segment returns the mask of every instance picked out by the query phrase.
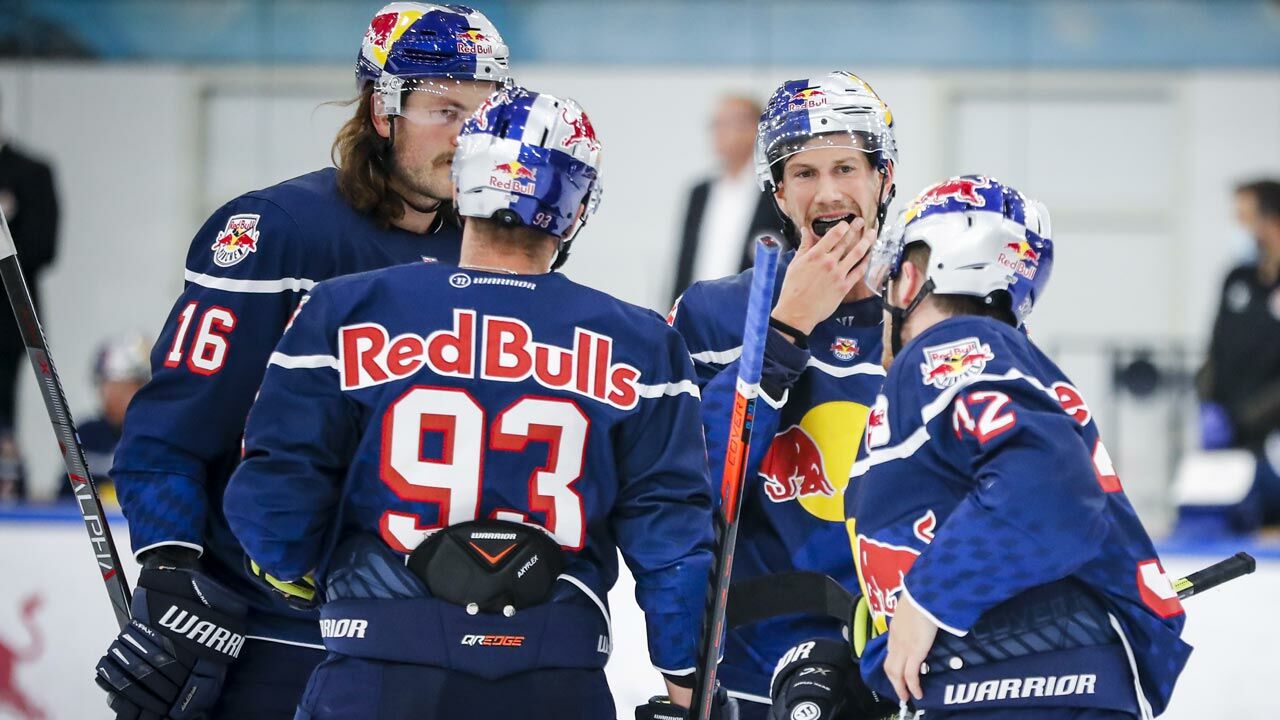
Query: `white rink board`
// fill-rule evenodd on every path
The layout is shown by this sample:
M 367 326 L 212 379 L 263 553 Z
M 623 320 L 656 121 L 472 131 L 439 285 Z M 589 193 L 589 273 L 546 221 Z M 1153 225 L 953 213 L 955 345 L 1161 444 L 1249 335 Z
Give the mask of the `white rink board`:
M 0 697 L 11 688 L 24 696 L 50 720 L 109 719 L 101 691 L 92 683 L 93 665 L 114 634 L 114 621 L 80 523 L 64 521 L 19 521 L 0 518 Z M 1162 717 L 1178 720 L 1229 718 L 1233 720 L 1272 720 L 1280 715 L 1280 702 L 1270 685 L 1280 664 L 1271 659 L 1280 645 L 1280 622 L 1275 615 L 1275 598 L 1280 597 L 1280 560 L 1264 561 L 1255 575 L 1188 601 L 1187 639 L 1197 648 L 1180 683 L 1169 712 Z M 631 717 L 631 707 L 662 691 L 661 678 L 648 663 L 643 622 L 633 599 L 634 584 L 626 570 L 610 597 L 613 617 L 615 649 L 608 671 L 622 719 Z M 1164 558 L 1170 572 L 1181 576 L 1220 558 L 1173 556 Z M 23 601 L 35 594 L 42 602 L 34 617 L 40 647 L 32 648 L 32 636 L 19 617 Z M 37 656 L 15 661 L 11 678 L 4 676 L 6 649 L 20 655 L 35 648 Z M 0 719 L 10 720 L 24 717 L 0 699 Z M 113 525 L 121 548 L 129 547 L 121 521 Z M 136 577 L 136 568 L 128 557 L 124 560 L 130 577 Z

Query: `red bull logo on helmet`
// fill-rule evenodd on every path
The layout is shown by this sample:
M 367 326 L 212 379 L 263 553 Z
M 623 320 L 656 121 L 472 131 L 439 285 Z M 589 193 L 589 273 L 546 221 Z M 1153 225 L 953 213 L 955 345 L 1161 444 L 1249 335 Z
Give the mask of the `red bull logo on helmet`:
M 510 161 L 495 165 L 491 172 L 489 183 L 490 187 L 520 194 L 531 195 L 535 192 L 536 170 L 518 161 Z
M 997 257 L 997 262 L 1002 266 L 1029 280 L 1033 279 L 1037 271 L 1040 254 L 1025 239 L 1020 241 L 1007 243 Z
M 468 31 L 457 36 L 457 52 L 463 54 L 490 55 L 494 54 L 493 42 L 491 38 L 478 30 L 470 28 Z
M 788 104 L 790 110 L 805 110 L 818 107 L 825 106 L 827 103 L 826 95 L 821 89 L 815 88 L 805 88 L 793 93 Z
M 259 236 L 258 226 L 260 219 L 259 214 L 239 214 L 231 216 L 211 247 L 215 264 L 221 267 L 230 267 L 240 262 L 251 253 L 256 252 Z
M 942 389 L 950 387 L 961 379 L 978 375 L 985 369 L 987 362 L 995 358 L 988 344 L 983 344 L 976 338 L 967 338 L 955 343 L 926 347 L 923 351 L 927 361 L 920 365 L 924 383 Z
M 905 216 L 905 221 L 909 222 L 922 213 L 927 207 L 942 205 L 951 200 L 959 200 L 976 207 L 985 207 L 985 199 L 976 190 L 990 187 L 990 180 L 985 177 L 966 178 L 958 177 L 938 183 L 919 194 L 912 202 Z
M 572 129 L 570 134 L 562 143 L 563 148 L 570 148 L 577 143 L 585 143 L 588 149 L 593 152 L 600 150 L 600 145 L 593 127 L 589 119 L 585 113 L 576 111 L 566 106 L 562 111 L 562 118 Z
M 364 43 L 368 46 L 374 47 L 384 51 L 388 50 L 392 39 L 393 30 L 396 26 L 399 14 L 394 12 L 377 15 L 373 18 L 364 38 Z

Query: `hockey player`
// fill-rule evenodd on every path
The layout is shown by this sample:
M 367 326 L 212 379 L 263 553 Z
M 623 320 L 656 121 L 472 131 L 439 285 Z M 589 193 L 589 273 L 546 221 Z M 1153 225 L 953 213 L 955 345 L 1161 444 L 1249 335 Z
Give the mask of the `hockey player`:
M 797 249 L 781 258 L 779 284 L 765 351 L 762 400 L 753 424 L 753 444 L 745 490 L 733 580 L 800 569 L 828 574 L 853 590 L 857 588 L 852 556 L 844 552 L 843 494 L 862 428 L 884 374 L 879 362 L 881 305 L 864 284 L 865 260 L 893 193 L 897 154 L 891 112 L 866 83 L 849 73 L 835 72 L 820 77 L 786 82 L 773 94 L 760 121 L 755 166 L 761 187 L 773 191 L 787 238 Z M 692 285 L 677 302 L 669 319 L 688 343 L 703 392 L 702 416 L 714 478 L 723 463 L 751 271 L 741 275 Z M 743 719 L 763 718 L 768 709 L 770 676 L 780 655 L 797 641 L 820 636 L 839 637 L 839 623 L 793 617 L 730 630 L 718 676 L 731 695 L 745 701 L 739 707 Z
M 339 132 L 333 147 L 336 165 L 234 199 L 215 212 L 193 238 L 186 262 L 186 285 L 152 351 L 153 377 L 131 404 L 111 475 L 129 524 L 133 549 L 144 567 L 133 603 L 134 621 L 99 662 L 97 679 L 120 717 L 192 717 L 205 711 L 215 718 L 291 718 L 311 668 L 324 657 L 314 612 L 294 610 L 251 583 L 243 571 L 243 553 L 221 515 L 223 488 L 240 458 L 244 421 L 272 349 L 303 294 L 325 278 L 408 262 L 457 261 L 459 236 L 450 205 L 449 165 L 460 124 L 507 75 L 507 49 L 493 25 L 480 13 L 463 7 L 397 2 L 378 11 L 364 36 L 356 66 L 358 98 L 354 115 Z M 204 646 L 181 635 L 179 616 L 196 617 L 219 628 L 214 636 L 238 641 Z
M 1186 617 L 1149 538 L 1124 493 L 1088 406 L 1075 386 L 1019 329 L 1048 283 L 1054 256 L 1047 209 L 993 178 L 968 174 L 929 187 L 907 208 L 901 232 L 885 233 L 873 251 L 867 282 L 884 296 L 887 376 L 865 434 L 866 453 L 854 466 L 847 521 L 871 624 L 884 634 L 869 641 L 861 655 L 861 674 L 870 688 L 923 709 L 929 718 L 1147 718 L 1162 712 L 1191 649 L 1179 637 Z
M 459 268 L 421 263 L 328 281 L 316 286 L 273 355 L 246 431 L 246 454 L 225 495 L 227 518 L 251 558 L 287 592 L 311 575 L 322 590 L 321 626 L 330 655 L 313 676 L 299 718 L 615 718 L 603 668 L 611 648 L 606 594 L 616 579 L 619 548 L 636 578 L 637 599 L 647 618 L 651 660 L 667 676 L 671 696 L 687 706 L 697 639 L 711 559 L 711 492 L 698 416 L 698 394 L 686 346 L 659 316 L 574 283 L 559 273 L 576 232 L 598 203 L 600 145 L 588 118 L 574 101 L 512 88 L 492 96 L 464 126 L 452 167 L 459 212 L 465 219 Z

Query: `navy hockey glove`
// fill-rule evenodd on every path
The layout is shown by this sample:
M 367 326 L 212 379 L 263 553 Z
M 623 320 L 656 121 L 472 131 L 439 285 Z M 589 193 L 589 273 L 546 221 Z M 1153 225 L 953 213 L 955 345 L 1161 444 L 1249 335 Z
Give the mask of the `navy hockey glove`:
M 637 706 L 635 712 L 635 720 L 686 720 L 689 716 L 687 709 L 671 703 L 668 696 L 652 696 L 645 705 Z M 715 700 L 712 707 L 711 720 L 737 720 L 738 715 L 737 701 L 729 697 L 723 687 L 718 687 Z
M 97 664 L 95 682 L 109 694 L 108 704 L 120 720 L 196 720 L 217 702 L 228 665 L 236 659 L 244 643 L 246 604 L 230 591 L 195 569 L 155 566 L 149 561 L 141 572 L 131 604 L 133 618 Z
M 770 720 L 790 720 L 794 718 L 809 718 L 827 720 L 878 720 L 894 714 L 899 709 L 896 702 L 887 702 L 866 686 L 861 677 L 858 666 L 853 660 L 849 645 L 839 640 L 817 639 L 798 644 L 787 652 L 779 663 L 771 685 L 771 699 Z

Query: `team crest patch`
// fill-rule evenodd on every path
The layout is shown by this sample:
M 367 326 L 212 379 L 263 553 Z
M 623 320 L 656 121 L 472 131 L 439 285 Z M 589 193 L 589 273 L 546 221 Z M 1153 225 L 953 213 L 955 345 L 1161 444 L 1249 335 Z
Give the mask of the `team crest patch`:
M 231 216 L 211 247 L 214 263 L 220 267 L 229 267 L 238 263 L 251 253 L 256 252 L 259 235 L 258 226 L 261 216 L 257 214 L 239 214 Z
M 981 343 L 977 338 L 972 337 L 953 343 L 923 348 L 926 362 L 921 364 L 924 383 L 941 389 L 950 387 L 962 379 L 980 374 L 986 367 L 987 362 L 995 358 L 988 344 Z
M 841 337 L 837 337 L 831 346 L 831 352 L 837 360 L 847 361 L 852 359 L 859 354 L 859 347 L 856 339 Z

